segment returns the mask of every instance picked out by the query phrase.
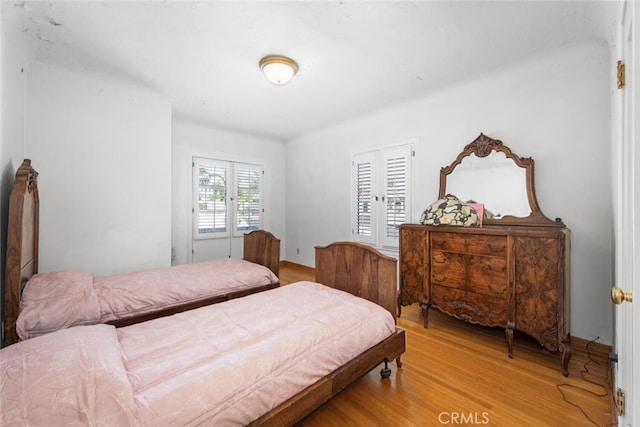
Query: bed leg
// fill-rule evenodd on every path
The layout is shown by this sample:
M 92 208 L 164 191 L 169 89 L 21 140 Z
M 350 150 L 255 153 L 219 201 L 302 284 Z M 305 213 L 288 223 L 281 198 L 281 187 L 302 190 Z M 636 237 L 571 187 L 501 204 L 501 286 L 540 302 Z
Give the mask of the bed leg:
M 391 374 L 391 370 L 388 366 L 388 361 L 386 358 L 384 361 L 385 365 L 383 369 L 380 372 L 380 374 L 383 379 L 385 378 L 389 378 Z

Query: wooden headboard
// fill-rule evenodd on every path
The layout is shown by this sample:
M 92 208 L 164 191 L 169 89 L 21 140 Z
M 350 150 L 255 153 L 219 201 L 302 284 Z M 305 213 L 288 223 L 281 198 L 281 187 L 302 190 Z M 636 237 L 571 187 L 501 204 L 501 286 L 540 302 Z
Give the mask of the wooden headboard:
M 7 236 L 7 248 L 4 305 L 3 310 L 3 347 L 18 341 L 16 330 L 16 321 L 19 313 L 20 297 L 22 289 L 26 280 L 38 271 L 39 199 L 37 181 L 38 173 L 32 168 L 30 159 L 25 159 L 17 171 L 10 196 L 9 203 L 9 212 Z
M 372 247 L 353 242 L 336 242 L 324 247 L 317 246 L 315 255 L 316 265 L 315 269 L 316 275 L 316 282 L 351 293 L 376 303 L 386 309 L 397 319 L 397 260 L 381 253 Z
M 279 275 L 280 255 L 280 239 L 276 238 L 272 233 L 264 230 L 254 230 L 244 235 L 243 248 L 243 259 L 255 263 L 268 267 L 277 277 Z

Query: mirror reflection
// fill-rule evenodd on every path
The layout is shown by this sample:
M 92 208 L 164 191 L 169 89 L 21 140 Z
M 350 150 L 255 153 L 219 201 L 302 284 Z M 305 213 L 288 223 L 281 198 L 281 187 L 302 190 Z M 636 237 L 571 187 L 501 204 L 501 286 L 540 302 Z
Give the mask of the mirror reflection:
M 487 156 L 481 158 L 472 153 L 463 160 L 447 178 L 446 193 L 454 195 L 464 201 L 472 200 L 477 203 L 485 204 L 485 209 L 491 212 L 497 220 L 507 215 L 521 217 L 525 217 L 531 214 L 531 210 L 528 199 L 527 192 L 526 170 L 516 164 L 502 152 L 493 151 Z

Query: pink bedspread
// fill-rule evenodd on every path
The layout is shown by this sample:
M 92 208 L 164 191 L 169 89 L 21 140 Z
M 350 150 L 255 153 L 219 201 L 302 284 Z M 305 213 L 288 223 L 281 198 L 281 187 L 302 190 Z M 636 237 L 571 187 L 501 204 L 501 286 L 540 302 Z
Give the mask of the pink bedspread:
M 133 392 L 122 361 L 121 349 L 115 328 L 106 324 L 74 327 L 12 345 L 0 350 L 0 426 L 80 426 L 84 425 L 123 426 L 139 424 Z
M 171 267 L 98 278 L 93 279 L 100 306 L 101 322 L 107 322 L 113 320 L 155 311 L 180 304 L 196 301 L 208 297 L 217 296 L 254 287 L 278 283 L 278 277 L 266 267 L 240 259 L 229 258 L 221 260 L 181 265 Z
M 385 309 L 365 300 L 312 282 L 301 282 L 269 291 L 115 330 L 105 325 L 77 327 L 13 345 L 0 351 L 3 383 L 0 392 L 3 408 L 0 425 L 11 422 L 22 424 L 36 423 L 40 416 L 49 413 L 48 424 L 64 423 L 163 426 L 194 425 L 245 425 L 392 334 L 395 329 L 393 318 Z M 71 360 L 64 347 L 52 345 L 63 340 L 84 342 L 81 346 L 70 346 L 78 355 L 79 363 L 62 362 L 58 359 Z M 86 334 L 95 334 L 96 328 L 116 334 L 117 338 L 87 340 Z M 20 361 L 30 359 L 39 347 L 47 348 L 46 357 L 39 358 L 37 366 Z M 85 373 L 92 370 L 114 372 L 114 378 L 96 380 Z M 60 394 L 77 397 L 61 400 L 55 398 Z M 92 396 L 79 405 L 80 396 Z M 123 384 L 123 371 L 129 381 Z
M 22 295 L 21 308 L 16 327 L 19 337 L 24 340 L 72 326 L 101 323 L 156 311 L 177 305 L 260 286 L 278 283 L 278 278 L 269 269 L 261 265 L 238 259 L 229 259 L 190 264 L 102 277 L 94 277 L 87 271 L 68 271 L 36 274 L 29 280 Z

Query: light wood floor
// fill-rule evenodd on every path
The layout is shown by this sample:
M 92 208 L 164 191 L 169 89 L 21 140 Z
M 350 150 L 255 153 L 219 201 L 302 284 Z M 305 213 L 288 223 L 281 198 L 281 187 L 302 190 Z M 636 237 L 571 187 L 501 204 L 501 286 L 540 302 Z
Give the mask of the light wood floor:
M 382 365 L 352 385 L 306 418 L 301 424 L 305 426 L 431 426 L 481 425 L 514 427 L 529 426 L 616 426 L 616 417 L 612 416 L 611 396 L 606 358 L 602 352 L 594 354 L 591 347 L 574 345 L 573 355 L 569 365 L 570 376 L 566 378 L 561 374 L 559 355 L 542 349 L 536 341 L 525 335 L 515 334 L 513 360 L 507 357 L 503 329 L 470 325 L 431 309 L 428 329 L 423 328 L 421 314 L 418 305 L 404 307 L 397 324 L 407 331 L 407 352 L 402 356 L 403 366 L 398 369 L 394 363 L 389 364 L 393 372 L 389 379 L 381 380 L 379 372 Z M 313 270 L 285 262 L 280 271 L 281 284 L 286 284 L 300 280 L 313 280 Z

